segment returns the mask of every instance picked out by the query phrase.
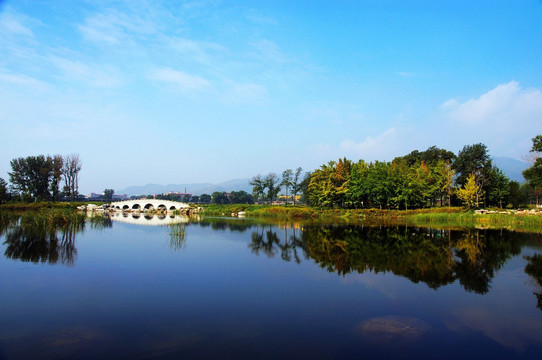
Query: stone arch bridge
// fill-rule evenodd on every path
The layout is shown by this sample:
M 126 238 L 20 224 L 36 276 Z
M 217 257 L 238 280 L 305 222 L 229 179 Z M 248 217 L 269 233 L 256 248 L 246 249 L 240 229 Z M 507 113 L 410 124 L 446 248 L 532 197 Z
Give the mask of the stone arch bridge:
M 114 202 L 111 202 L 110 207 L 114 209 L 126 211 L 132 211 L 136 210 L 143 211 L 161 210 L 170 211 L 188 209 L 189 205 L 186 203 L 179 202 L 167 200 L 151 199 L 140 199 L 136 200 L 130 200 Z

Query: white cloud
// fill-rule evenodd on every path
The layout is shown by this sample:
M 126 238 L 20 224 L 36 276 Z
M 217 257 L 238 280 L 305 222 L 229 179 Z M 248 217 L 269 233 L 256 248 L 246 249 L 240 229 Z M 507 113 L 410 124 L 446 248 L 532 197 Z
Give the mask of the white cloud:
M 147 34 L 154 33 L 156 29 L 153 23 L 145 20 L 136 14 L 131 14 L 123 13 L 113 10 L 107 10 L 102 13 L 98 13 L 85 19 L 84 24 L 78 25 L 78 29 L 85 39 L 92 42 L 100 43 L 104 43 L 108 45 L 113 45 L 125 42 L 129 39 L 131 35 L 138 34 Z
M 411 72 L 408 72 L 402 71 L 398 73 L 401 77 L 407 78 L 411 78 L 415 76 L 415 74 Z
M 267 97 L 267 89 L 263 86 L 258 84 L 246 83 L 239 83 L 229 82 L 228 89 L 221 98 L 222 102 L 229 104 L 256 103 L 260 104 L 264 102 Z
M 47 88 L 47 84 L 33 77 L 28 76 L 20 74 L 14 74 L 2 72 L 0 70 L 0 83 L 8 83 L 8 84 L 27 88 L 31 88 L 35 90 L 43 90 Z
M 270 41 L 266 39 L 263 39 L 258 41 L 251 44 L 253 48 L 257 50 L 259 56 L 263 61 L 268 62 L 281 63 L 279 64 L 286 63 L 293 61 L 285 55 L 278 45 L 274 42 Z
M 457 122 L 468 124 L 490 124 L 495 122 L 517 126 L 518 122 L 523 123 L 538 121 L 542 114 L 542 93 L 536 89 L 522 89 L 517 82 L 513 81 L 500 85 L 476 99 L 471 99 L 461 104 L 457 100 L 453 99 L 447 101 L 440 107 L 447 112 L 450 119 Z
M 156 69 L 150 73 L 150 77 L 152 80 L 174 84 L 177 88 L 184 92 L 196 92 L 205 90 L 211 87 L 211 85 L 209 81 L 199 76 L 193 75 L 180 71 L 169 68 L 162 68 L 160 69 Z
M 13 35 L 19 35 L 32 37 L 34 35 L 30 28 L 29 28 L 23 24 L 21 19 L 14 15 L 9 13 L 5 13 L 0 16 L 0 33 L 2 36 Z
M 506 312 L 491 312 L 486 309 L 472 307 L 457 310 L 452 313 L 452 318 L 447 323 L 448 328 L 456 331 L 466 327 L 476 331 L 480 331 L 490 338 L 504 346 L 513 348 L 520 353 L 526 350 L 527 346 L 533 343 L 540 344 L 542 340 L 540 333 L 540 323 L 534 319 L 527 316 L 523 316 L 519 317 L 510 315 Z
M 500 85 L 477 98 L 461 102 L 456 99 L 450 99 L 443 103 L 440 108 L 449 129 L 447 133 L 449 137 L 459 137 L 466 143 L 471 141 L 484 143 L 489 147 L 493 155 L 499 156 L 501 155 L 518 157 L 529 150 L 524 145 L 530 143 L 530 139 L 540 132 L 540 119 L 542 119 L 542 92 L 537 89 L 524 89 L 515 81 Z
M 340 150 L 346 155 L 351 157 L 364 159 L 368 161 L 373 159 L 375 160 L 388 159 L 395 156 L 396 151 L 397 133 L 394 127 L 392 127 L 375 137 L 367 136 L 364 141 L 358 142 L 348 139 L 342 141 L 340 145 Z
M 73 61 L 68 59 L 55 56 L 50 56 L 49 58 L 52 63 L 63 72 L 66 78 L 70 80 L 75 80 L 93 86 L 104 88 L 109 88 L 117 86 L 122 83 L 121 77 L 118 72 L 118 71 L 111 67 L 99 67 L 82 63 L 78 61 Z
M 226 51 L 225 47 L 219 44 L 211 42 L 203 42 L 195 41 L 188 39 L 175 37 L 177 38 L 171 38 L 166 44 L 175 51 L 183 56 L 183 58 L 187 58 L 193 61 L 204 63 L 209 63 L 213 57 L 213 53 L 220 53 Z

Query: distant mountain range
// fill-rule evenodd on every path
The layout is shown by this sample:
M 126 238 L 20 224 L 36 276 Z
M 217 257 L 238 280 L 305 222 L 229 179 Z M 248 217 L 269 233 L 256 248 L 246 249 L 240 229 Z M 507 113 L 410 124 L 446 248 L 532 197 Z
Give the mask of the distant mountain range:
M 526 182 L 521 172 L 531 166 L 529 163 L 511 158 L 503 157 L 494 157 L 493 160 L 493 164 L 502 170 L 507 177 L 511 180 L 521 183 Z
M 125 194 L 130 196 L 135 195 L 142 195 L 157 194 L 171 192 L 179 192 L 184 193 L 185 191 L 193 195 L 210 194 L 216 191 L 224 191 L 226 192 L 243 190 L 252 194 L 252 188 L 249 184 L 250 178 L 232 179 L 218 184 L 206 183 L 176 184 L 158 185 L 160 184 L 149 184 L 141 186 L 130 186 L 126 188 L 114 191 L 117 194 Z M 495 157 L 492 162 L 503 171 L 510 179 L 521 183 L 526 182 L 522 175 L 522 171 L 529 167 L 529 163 L 514 159 L 505 157 Z
M 235 179 L 217 184 L 207 183 L 173 184 L 162 185 L 158 184 L 149 184 L 141 186 L 130 186 L 123 189 L 115 190 L 115 194 L 125 194 L 130 196 L 135 195 L 144 195 L 165 193 L 172 192 L 179 192 L 183 193 L 186 192 L 193 195 L 210 194 L 217 191 L 222 192 L 239 191 L 243 190 L 249 193 L 252 193 L 252 188 L 249 184 L 250 178 L 243 178 L 241 179 Z

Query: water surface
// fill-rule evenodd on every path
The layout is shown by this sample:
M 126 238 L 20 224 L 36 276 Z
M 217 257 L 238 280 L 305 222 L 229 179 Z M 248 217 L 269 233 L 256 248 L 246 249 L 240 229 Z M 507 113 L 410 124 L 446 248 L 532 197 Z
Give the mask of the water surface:
M 84 222 L 54 229 L 34 229 L 24 226 L 15 216 L 1 223 L 0 251 L 4 255 L 0 260 L 0 359 L 75 359 L 113 358 L 117 359 L 224 358 L 351 358 L 356 357 L 392 359 L 448 358 L 539 359 L 542 352 L 542 264 L 540 235 L 487 230 L 444 230 L 407 227 L 336 226 L 321 224 L 263 224 L 241 219 L 211 219 L 190 222 L 187 218 L 134 218 L 130 215 Z M 142 226 L 162 221 L 163 226 Z

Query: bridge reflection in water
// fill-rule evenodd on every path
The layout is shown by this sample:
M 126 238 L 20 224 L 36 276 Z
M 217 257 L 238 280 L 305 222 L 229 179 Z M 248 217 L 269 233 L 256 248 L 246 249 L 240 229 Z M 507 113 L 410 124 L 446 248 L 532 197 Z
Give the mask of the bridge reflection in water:
M 188 223 L 188 217 L 184 216 L 175 215 L 169 214 L 161 214 L 139 213 L 113 212 L 115 213 L 110 213 L 111 220 L 126 223 L 141 225 L 157 226 L 184 223 Z

